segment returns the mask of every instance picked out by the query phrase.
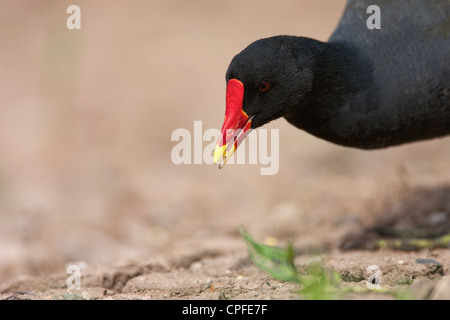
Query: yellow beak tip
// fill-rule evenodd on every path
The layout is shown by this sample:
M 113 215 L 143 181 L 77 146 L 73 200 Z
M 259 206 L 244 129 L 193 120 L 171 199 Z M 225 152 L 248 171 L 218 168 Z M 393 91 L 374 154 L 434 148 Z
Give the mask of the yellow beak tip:
M 221 146 L 216 146 L 214 153 L 214 164 L 217 164 L 222 158 L 222 162 L 218 165 L 220 165 L 219 168 L 222 168 L 235 151 L 236 149 L 235 145 L 233 145 L 231 149 L 227 151 L 228 144 Z
M 222 145 L 224 146 L 216 146 L 214 153 L 214 164 L 217 164 L 218 162 L 221 158 L 225 158 L 226 154 L 226 149 L 227 145 Z

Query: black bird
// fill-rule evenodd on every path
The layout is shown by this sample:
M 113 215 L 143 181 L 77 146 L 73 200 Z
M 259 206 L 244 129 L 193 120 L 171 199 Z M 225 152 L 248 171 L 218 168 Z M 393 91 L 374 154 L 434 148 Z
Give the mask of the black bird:
M 410 142 L 450 135 L 450 0 L 349 0 L 340 23 L 327 43 L 308 38 L 293 36 L 276 36 L 255 41 L 233 58 L 226 73 L 227 95 L 225 119 L 213 159 L 222 166 L 250 131 L 282 116 L 291 124 L 316 136 L 343 146 L 366 149 L 383 148 Z M 369 5 L 377 5 L 380 10 L 380 29 L 368 29 L 367 20 L 371 15 L 367 13 Z

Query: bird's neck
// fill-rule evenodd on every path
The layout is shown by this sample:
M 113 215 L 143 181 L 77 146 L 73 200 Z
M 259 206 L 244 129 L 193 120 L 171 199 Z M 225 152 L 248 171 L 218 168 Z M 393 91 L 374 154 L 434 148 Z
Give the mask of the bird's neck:
M 311 56 L 314 61 L 313 73 L 314 77 L 312 89 L 305 100 L 295 109 L 285 116 L 288 122 L 316 136 L 341 145 L 352 147 L 369 149 L 380 148 L 405 142 L 402 131 L 403 126 L 395 108 L 388 108 L 380 103 L 378 96 L 379 89 L 373 78 L 373 71 L 371 63 L 353 47 L 340 43 L 325 43 L 314 40 L 307 39 L 314 42 L 308 46 L 312 48 Z

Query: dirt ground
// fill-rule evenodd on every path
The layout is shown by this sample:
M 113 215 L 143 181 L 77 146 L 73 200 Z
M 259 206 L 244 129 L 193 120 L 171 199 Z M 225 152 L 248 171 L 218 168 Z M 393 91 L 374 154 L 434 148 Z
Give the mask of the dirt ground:
M 232 57 L 253 40 L 279 34 L 303 35 L 325 41 L 335 28 L 344 7 L 344 1 L 291 0 L 275 1 L 108 1 L 43 1 L 5 0 L 0 11 L 0 39 L 4 46 L 0 56 L 0 299 L 299 299 L 298 286 L 276 281 L 254 267 L 249 259 L 246 245 L 238 230 L 241 225 L 258 241 L 283 246 L 291 240 L 297 253 L 296 264 L 301 269 L 319 258 L 328 266 L 339 272 L 346 286 L 366 287 L 369 265 L 380 266 L 382 287 L 389 288 L 410 285 L 415 298 L 450 299 L 450 251 L 445 248 L 402 246 L 398 247 L 380 246 L 402 233 L 419 238 L 436 238 L 450 231 L 450 138 L 444 138 L 376 151 L 361 151 L 337 146 L 296 129 L 283 120 L 275 121 L 264 128 L 280 130 L 280 168 L 276 175 L 260 175 L 260 165 L 228 165 L 221 170 L 208 164 L 176 165 L 171 161 L 171 152 L 176 143 L 170 139 L 174 129 L 185 128 L 193 133 L 194 121 L 202 121 L 203 130 L 222 127 L 224 109 L 225 71 Z M 66 9 L 72 3 L 81 7 L 81 30 L 68 30 Z M 69 290 L 66 284 L 70 264 L 81 269 L 81 288 Z M 392 299 L 391 294 L 367 293 L 347 295 L 346 299 Z

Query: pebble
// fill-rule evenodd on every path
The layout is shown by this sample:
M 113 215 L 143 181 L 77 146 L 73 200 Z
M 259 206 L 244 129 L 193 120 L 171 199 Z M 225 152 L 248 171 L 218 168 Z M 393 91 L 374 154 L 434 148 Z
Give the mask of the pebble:
M 447 213 L 445 212 L 435 212 L 430 216 L 429 220 L 430 224 L 435 225 L 437 225 L 443 223 L 447 220 Z
M 81 296 L 82 296 L 82 299 L 87 300 L 91 300 L 92 296 L 87 292 L 83 292 Z
M 420 259 L 416 259 L 416 263 L 423 264 L 430 264 L 436 266 L 441 266 L 443 265 L 439 262 L 433 259 L 419 258 Z
M 209 279 L 208 279 L 206 283 L 202 285 L 201 284 L 200 291 L 201 292 L 202 292 L 207 289 L 211 287 L 213 283 L 213 281 Z

